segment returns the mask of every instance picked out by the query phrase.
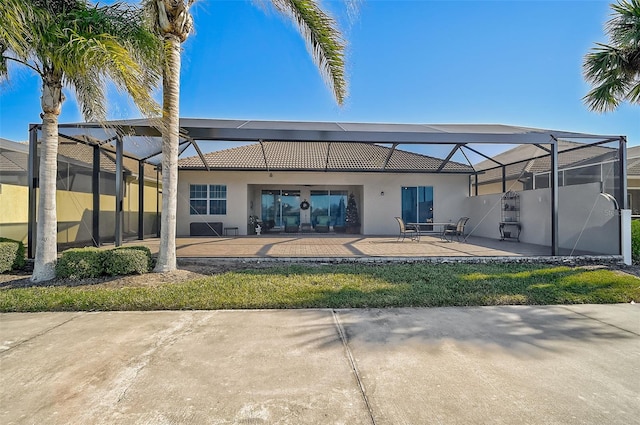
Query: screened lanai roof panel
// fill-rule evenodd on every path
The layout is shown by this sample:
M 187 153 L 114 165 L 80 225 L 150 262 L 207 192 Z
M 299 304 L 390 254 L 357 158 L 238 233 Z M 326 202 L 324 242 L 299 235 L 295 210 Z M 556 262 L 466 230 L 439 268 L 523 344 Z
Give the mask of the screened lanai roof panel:
M 275 170 L 343 171 L 434 172 L 443 164 L 443 160 L 419 154 L 367 143 L 334 143 L 265 142 L 204 154 L 207 165 L 212 169 Z M 197 155 L 179 160 L 179 167 L 183 169 L 199 169 L 206 168 Z M 451 161 L 445 168 L 451 171 L 470 173 L 475 172 L 470 166 Z
M 161 151 L 162 141 L 161 137 L 135 136 L 123 136 L 123 145 L 126 146 L 126 150 L 134 156 L 138 158 L 145 158 L 155 156 L 158 152 L 158 145 Z M 115 141 L 110 144 L 115 147 Z
M 213 140 L 239 142 L 280 141 L 313 143 L 322 142 L 425 144 L 438 145 L 473 144 L 547 144 L 559 139 L 565 139 L 589 141 L 598 140 L 619 140 L 621 136 L 599 135 L 495 124 L 425 124 L 377 123 L 315 122 L 182 118 L 180 122 L 181 134 L 190 140 L 199 141 Z M 160 120 L 156 119 L 136 119 L 111 121 L 103 124 L 97 123 L 59 124 L 60 132 L 88 133 L 87 137 L 98 140 L 105 140 L 117 133 L 124 135 L 139 137 L 146 136 L 157 143 L 131 145 L 125 143 L 124 152 L 136 151 L 140 155 L 149 158 L 153 156 L 155 163 L 159 162 L 161 150 L 160 135 Z M 455 164 L 447 164 L 444 171 L 458 169 Z

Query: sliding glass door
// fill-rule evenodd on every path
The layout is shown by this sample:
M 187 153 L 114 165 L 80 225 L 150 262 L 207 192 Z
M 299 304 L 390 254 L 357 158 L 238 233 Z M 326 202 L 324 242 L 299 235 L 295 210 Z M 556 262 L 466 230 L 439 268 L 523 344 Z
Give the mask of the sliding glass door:
M 433 187 L 429 186 L 419 186 L 417 187 L 402 187 L 402 206 L 402 219 L 407 223 L 424 223 L 433 221 Z
M 287 222 L 300 224 L 300 192 L 297 190 L 263 190 L 261 194 L 261 217 L 262 221 L 269 224 L 269 227 L 278 226 L 284 226 Z
M 311 204 L 311 222 L 314 227 L 318 222 L 318 217 L 322 217 L 325 216 L 330 217 L 330 226 L 345 226 L 346 207 L 348 191 L 344 190 L 313 190 L 310 192 Z

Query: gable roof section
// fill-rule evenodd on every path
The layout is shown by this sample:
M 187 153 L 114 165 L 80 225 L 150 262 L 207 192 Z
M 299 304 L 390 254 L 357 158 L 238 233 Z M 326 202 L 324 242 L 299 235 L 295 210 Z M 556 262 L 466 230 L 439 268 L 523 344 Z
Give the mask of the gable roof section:
M 206 166 L 198 155 L 179 160 L 179 169 L 203 169 L 230 170 L 259 171 L 323 171 L 346 172 L 436 172 L 446 162 L 440 159 L 375 144 L 366 143 L 292 142 L 263 142 L 209 153 L 204 155 Z M 465 173 L 475 173 L 470 165 L 449 161 L 440 172 Z

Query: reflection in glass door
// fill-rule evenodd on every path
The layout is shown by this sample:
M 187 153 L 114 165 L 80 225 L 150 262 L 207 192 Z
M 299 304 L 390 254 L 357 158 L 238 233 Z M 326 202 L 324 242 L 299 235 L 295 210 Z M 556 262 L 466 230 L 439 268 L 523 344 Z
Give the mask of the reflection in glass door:
M 402 198 L 401 202 L 402 212 L 402 219 L 407 223 L 423 223 L 433 221 L 433 187 L 429 186 L 420 186 L 418 187 L 402 187 Z
M 338 190 L 319 190 L 319 191 L 310 191 L 311 203 L 311 221 L 314 228 L 318 223 L 318 217 L 330 217 L 330 226 L 344 226 L 345 222 L 348 191 Z
M 282 219 L 283 225 L 288 226 L 300 226 L 300 192 L 298 191 L 283 190 L 281 193 L 281 201 Z
M 268 228 L 281 225 L 280 190 L 263 190 L 261 196 L 261 218 Z
M 296 190 L 263 190 L 261 194 L 261 219 L 269 228 L 275 226 L 296 225 L 300 225 L 300 192 Z

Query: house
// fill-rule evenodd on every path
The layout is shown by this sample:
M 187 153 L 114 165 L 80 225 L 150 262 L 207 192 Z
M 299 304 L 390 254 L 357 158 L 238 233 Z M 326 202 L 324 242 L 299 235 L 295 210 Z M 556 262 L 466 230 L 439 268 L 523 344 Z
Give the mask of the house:
M 401 216 L 406 222 L 453 221 L 458 220 L 464 198 L 468 196 L 468 176 L 475 173 L 472 166 L 375 144 L 314 142 L 303 143 L 271 141 L 253 144 L 186 158 L 179 160 L 179 195 L 177 214 L 177 234 L 183 236 L 198 235 L 196 223 L 217 222 L 228 228 L 238 228 L 241 235 L 254 233 L 255 224 L 249 224 L 252 216 L 258 217 L 266 231 L 296 231 L 300 229 L 345 232 L 345 212 L 349 194 L 354 195 L 360 217 L 361 227 L 359 233 L 366 235 L 392 235 L 397 233 L 398 226 L 394 216 Z
M 627 200 L 629 208 L 632 212 L 632 217 L 636 219 L 640 219 L 640 146 L 636 146 L 627 148 L 627 168 L 628 200 Z
M 523 186 L 510 188 L 521 191 L 521 241 L 549 246 L 551 256 L 566 252 L 620 253 L 625 229 L 618 206 L 601 196 L 604 191 L 615 196 L 621 209 L 626 207 L 626 168 L 618 165 L 624 161 L 626 141 L 624 136 L 590 134 L 491 124 L 406 124 L 307 122 L 195 119 L 180 119 L 179 153 L 191 146 L 197 155 L 180 161 L 177 220 L 177 236 L 208 234 L 251 234 L 257 223 L 270 231 L 346 231 L 346 203 L 352 194 L 359 211 L 360 233 L 367 235 L 397 235 L 396 215 L 408 221 L 452 222 L 463 216 L 470 216 L 469 228 L 474 236 L 496 238 L 501 218 L 501 197 L 511 183 Z M 92 182 L 100 181 L 103 152 L 112 158 L 115 167 L 114 184 L 113 238 L 118 246 L 126 232 L 126 169 L 146 176 L 147 170 L 157 170 L 161 164 L 161 133 L 156 120 L 138 119 L 99 123 L 59 124 L 60 138 L 76 145 L 87 144 L 92 153 Z M 482 152 L 486 145 L 537 147 L 544 155 L 531 154 L 517 163 L 502 162 Z M 100 243 L 104 200 L 94 184 L 90 196 L 93 202 L 90 236 L 94 243 Z M 29 243 L 35 238 L 36 180 L 32 163 L 27 181 L 29 197 Z M 200 145 L 239 141 L 246 145 L 205 155 Z M 495 184 L 490 175 L 500 169 L 499 191 L 485 195 L 478 193 L 482 183 Z M 480 155 L 496 166 L 476 170 L 468 159 L 471 154 Z M 139 209 L 136 215 L 138 239 L 144 237 L 148 216 Z M 40 132 L 40 125 L 31 125 L 28 149 L 35 152 Z M 613 185 L 590 178 L 597 166 L 600 175 L 613 175 Z M 569 168 L 588 170 L 585 178 L 578 172 L 575 182 Z M 145 191 L 138 191 L 138 204 L 146 206 Z M 404 146 L 420 146 L 423 154 L 413 153 Z M 423 152 L 441 147 L 439 155 Z M 536 159 L 525 168 L 519 163 Z M 563 161 L 579 154 L 587 157 Z M 129 159 L 133 167 L 124 166 Z
M 508 190 L 520 191 L 546 188 L 550 187 L 550 156 L 548 150 L 538 145 L 521 145 L 494 156 L 475 165 L 474 168 L 478 171 L 477 180 L 472 182 L 475 194 L 503 193 Z M 567 140 L 558 140 L 558 186 L 566 186 L 594 182 L 603 182 L 605 192 L 614 193 L 616 185 L 615 180 L 618 155 L 618 147 L 611 144 L 601 145 L 593 145 Z

